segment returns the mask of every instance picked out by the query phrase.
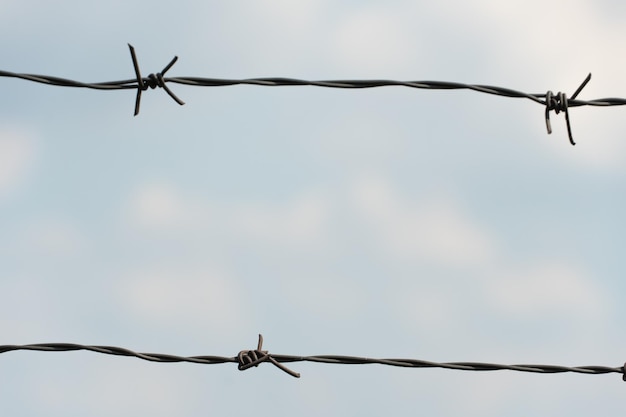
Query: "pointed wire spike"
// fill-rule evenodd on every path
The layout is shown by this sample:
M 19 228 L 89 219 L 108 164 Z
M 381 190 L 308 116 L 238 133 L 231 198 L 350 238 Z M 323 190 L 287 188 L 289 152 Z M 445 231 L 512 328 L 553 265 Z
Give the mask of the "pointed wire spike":
M 142 92 L 141 89 L 138 89 L 135 102 L 134 116 L 136 116 L 139 114 L 141 97 Z
M 567 96 L 563 93 L 560 94 L 562 94 L 561 99 L 563 101 L 564 105 L 564 110 L 565 114 L 566 124 L 568 135 L 569 140 L 572 146 L 576 145 L 575 141 L 574 143 L 571 127 L 569 115 L 568 102 Z
M 139 115 L 142 91 L 148 88 L 144 82 L 139 66 L 138 61 L 134 47 L 129 42 L 128 44 L 137 81 L 137 91 L 135 105 L 134 116 Z M 179 57 L 175 56 L 164 68 L 161 73 L 157 75 L 159 79 L 159 86 L 163 88 L 170 97 L 180 105 L 186 104 L 172 92 L 165 84 L 163 76 L 177 61 Z
M 164 81 L 163 82 L 161 86 L 163 86 L 162 87 L 170 97 L 176 101 L 179 105 L 183 105 L 186 103 L 183 101 L 174 94 L 166 85 Z
M 545 102 L 545 119 L 547 131 L 548 134 L 551 134 L 552 132 L 550 117 L 550 103 L 552 99 L 553 94 L 552 91 L 548 91 L 546 95 Z
M 288 368 L 277 361 L 272 357 L 271 356 L 267 359 L 277 367 L 283 371 L 296 378 L 300 378 L 300 373 L 294 371 Z
M 141 75 L 134 47 L 129 43 L 128 44 L 129 48 L 134 67 L 135 72 L 138 80 L 141 80 Z
M 134 47 L 129 43 L 128 43 L 134 68 L 137 81 L 137 91 L 135 103 L 134 116 L 139 115 L 141 98 L 143 87 L 143 82 L 136 55 Z
M 573 135 L 572 134 L 570 121 L 568 108 L 567 97 L 563 94 L 563 99 L 565 103 L 564 108 L 565 106 L 565 114 L 566 122 L 568 133 L 569 140 L 572 146 L 576 145 L 573 139 Z M 585 79 L 573 94 L 572 93 L 571 99 L 574 100 L 582 90 L 589 82 L 591 79 L 592 74 L 590 72 Z
M 160 85 L 172 99 L 174 99 L 179 105 L 183 105 L 186 103 L 179 98 L 166 86 L 165 81 L 163 77 L 168 70 L 177 62 L 178 58 L 179 57 L 175 56 L 174 57 L 170 62 L 162 71 L 160 75 L 160 79 L 161 83 Z
M 173 65 L 177 62 L 178 58 L 179 57 L 175 56 L 174 57 L 166 67 L 165 66 L 161 73 L 164 75 Z
M 571 99 L 575 99 L 582 90 L 588 83 L 591 79 L 592 74 L 590 72 L 588 75 L 575 92 L 572 94 Z

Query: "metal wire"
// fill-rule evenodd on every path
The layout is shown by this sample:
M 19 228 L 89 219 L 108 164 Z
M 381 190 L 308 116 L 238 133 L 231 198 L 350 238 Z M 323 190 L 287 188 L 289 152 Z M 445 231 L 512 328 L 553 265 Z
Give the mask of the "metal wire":
M 241 79 L 225 79 L 194 77 L 164 77 L 165 74 L 179 58 L 175 56 L 161 72 L 142 77 L 135 51 L 132 45 L 128 44 L 133 64 L 135 75 L 134 79 L 104 82 L 87 83 L 51 76 L 18 73 L 0 70 L 0 77 L 9 77 L 56 86 L 106 90 L 137 89 L 134 113 L 135 117 L 139 112 L 142 92 L 148 89 L 162 88 L 180 105 L 185 104 L 167 87 L 166 83 L 173 83 L 199 87 L 213 87 L 239 85 L 250 85 L 274 87 L 281 86 L 311 86 L 331 88 L 356 89 L 396 86 L 434 90 L 447 90 L 466 89 L 482 93 L 512 98 L 523 98 L 528 99 L 545 107 L 545 121 L 548 134 L 552 133 L 549 114 L 552 110 L 557 114 L 563 111 L 565 115 L 570 144 L 575 145 L 571 130 L 568 107 L 597 106 L 601 107 L 626 105 L 626 98 L 605 98 L 590 100 L 581 100 L 575 99 L 591 78 L 590 73 L 569 99 L 565 93 L 560 92 L 555 94 L 550 91 L 544 94 L 532 94 L 502 87 L 441 81 L 405 81 L 383 80 L 332 80 L 312 81 L 280 77 Z
M 95 346 L 65 343 L 50 343 L 19 345 L 0 345 L 0 353 L 21 350 L 55 352 L 84 350 L 111 355 L 134 357 L 148 361 L 166 363 L 183 362 L 207 364 L 238 363 L 238 369 L 242 371 L 257 366 L 263 362 L 270 362 L 285 372 L 299 379 L 300 374 L 282 365 L 283 363 L 298 362 L 313 362 L 317 363 L 353 365 L 374 364 L 408 368 L 440 368 L 453 370 L 474 371 L 487 371 L 506 370 L 545 374 L 564 373 L 568 372 L 592 375 L 614 373 L 622 374 L 622 378 L 626 382 L 626 365 L 617 367 L 595 366 L 579 366 L 573 367 L 554 365 L 520 364 L 509 365 L 477 362 L 435 362 L 416 359 L 381 359 L 362 357 L 335 355 L 325 355 L 303 356 L 272 354 L 262 348 L 263 338 L 260 334 L 257 349 L 253 350 L 242 350 L 236 357 L 213 356 L 204 355 L 187 357 L 168 354 L 152 353 L 140 353 L 124 348 L 108 346 Z

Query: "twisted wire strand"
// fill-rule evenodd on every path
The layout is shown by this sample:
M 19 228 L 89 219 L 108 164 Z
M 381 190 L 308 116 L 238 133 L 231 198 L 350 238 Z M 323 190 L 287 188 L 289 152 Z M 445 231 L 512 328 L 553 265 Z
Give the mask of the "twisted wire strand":
M 241 85 L 248 85 L 272 87 L 289 86 L 310 86 L 346 89 L 359 89 L 394 86 L 433 90 L 460 90 L 465 89 L 488 94 L 511 98 L 526 98 L 544 106 L 547 104 L 547 93 L 528 93 L 508 88 L 495 86 L 444 81 L 403 81 L 379 79 L 375 80 L 323 80 L 317 81 L 278 77 L 239 79 L 229 79 L 194 77 L 163 77 L 163 82 L 199 87 L 215 87 Z M 54 76 L 20 73 L 0 70 L 0 77 L 16 78 L 54 86 L 82 88 L 101 90 L 122 90 L 142 88 L 135 79 L 89 83 Z M 605 107 L 626 105 L 626 98 L 614 98 L 609 97 L 589 100 L 568 99 L 568 107 L 592 106 Z M 142 84 L 150 83 L 150 77 L 142 77 Z
M 240 79 L 228 79 L 193 77 L 165 77 L 165 73 L 174 65 L 178 58 L 176 55 L 161 72 L 142 77 L 134 47 L 128 43 L 136 79 L 103 82 L 87 83 L 53 76 L 18 73 L 0 70 L 0 77 L 16 78 L 49 85 L 100 90 L 118 90 L 133 89 L 137 90 L 134 115 L 139 114 L 142 92 L 148 89 L 163 88 L 170 97 L 181 105 L 185 104 L 168 88 L 167 83 L 172 83 L 198 87 L 217 87 L 239 85 L 250 85 L 271 87 L 288 86 L 312 86 L 329 88 L 358 89 L 397 86 L 433 90 L 457 90 L 464 89 L 497 96 L 528 99 L 545 107 L 545 121 L 548 134 L 552 133 L 549 115 L 552 110 L 556 113 L 564 112 L 570 144 L 575 145 L 571 130 L 568 107 L 595 106 L 601 107 L 626 105 L 626 98 L 604 98 L 589 100 L 582 100 L 575 98 L 592 78 L 590 73 L 569 99 L 565 93 L 554 94 L 550 91 L 544 94 L 532 94 L 508 88 L 486 85 L 441 81 L 404 81 L 377 79 L 367 80 L 326 80 L 314 81 L 279 77 Z
M 179 356 L 170 354 L 154 353 L 139 353 L 125 348 L 109 346 L 86 345 L 67 343 L 47 343 L 20 345 L 0 345 L 0 354 L 12 351 L 24 350 L 31 351 L 56 352 L 85 350 L 103 354 L 121 356 L 133 357 L 152 362 L 169 363 L 184 362 L 202 364 L 238 363 L 238 369 L 242 371 L 257 366 L 263 362 L 270 362 L 285 372 L 295 377 L 300 377 L 299 373 L 293 371 L 282 364 L 296 362 L 311 362 L 337 365 L 341 364 L 348 365 L 378 364 L 382 365 L 407 368 L 437 368 L 467 371 L 488 371 L 505 370 L 543 374 L 566 373 L 575 373 L 591 375 L 614 373 L 622 374 L 622 378 L 626 382 L 626 365 L 617 367 L 597 366 L 571 366 L 528 364 L 515 364 L 511 365 L 479 362 L 436 362 L 416 359 L 396 358 L 383 359 L 340 355 L 323 355 L 303 356 L 276 354 L 271 354 L 267 351 L 262 349 L 263 337 L 259 334 L 259 342 L 256 350 L 242 350 L 237 356 L 231 357 L 210 355 L 190 356 Z
M 204 78 L 198 77 L 163 77 L 164 82 L 200 87 L 213 87 L 243 85 L 249 85 L 273 87 L 286 86 L 313 86 L 330 88 L 353 89 L 360 89 L 393 86 L 401 86 L 419 89 L 442 90 L 454 90 L 465 89 L 488 94 L 512 98 L 525 98 L 545 106 L 547 93 L 533 94 L 502 87 L 454 82 L 442 81 L 407 81 L 385 80 L 328 80 L 316 81 L 277 77 L 265 78 L 235 79 Z M 89 83 L 52 76 L 9 72 L 5 70 L 0 70 L 0 76 L 20 79 L 55 86 L 82 88 L 101 90 L 115 90 L 138 89 L 138 84 L 136 79 Z M 593 106 L 601 107 L 626 105 L 626 98 L 602 98 L 590 100 L 568 99 L 568 107 Z M 150 83 L 150 77 L 142 77 L 142 83 Z

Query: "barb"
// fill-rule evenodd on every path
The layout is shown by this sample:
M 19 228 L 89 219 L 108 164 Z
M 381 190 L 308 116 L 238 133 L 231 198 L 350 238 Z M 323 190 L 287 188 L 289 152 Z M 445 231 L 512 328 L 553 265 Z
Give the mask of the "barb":
M 142 91 L 146 90 L 149 88 L 155 89 L 156 87 L 160 87 L 164 89 L 170 97 L 171 97 L 180 105 L 186 104 L 181 100 L 166 86 L 164 77 L 163 76 L 175 63 L 179 59 L 176 55 L 160 73 L 154 74 L 149 74 L 147 78 L 142 78 L 134 48 L 131 44 L 128 44 L 130 51 L 136 76 L 137 84 L 137 92 L 135 104 L 134 117 L 139 114 Z
M 300 374 L 291 370 L 277 362 L 268 352 L 262 350 L 263 338 L 261 334 L 259 334 L 258 346 L 256 350 L 252 350 L 240 351 L 237 358 L 239 363 L 238 369 L 241 371 L 248 369 L 251 367 L 257 367 L 261 363 L 265 361 L 269 361 L 285 372 L 299 379 Z
M 174 65 L 178 58 L 174 57 L 170 62 L 160 73 L 151 74 L 147 77 L 142 77 L 133 46 L 128 44 L 133 62 L 135 75 L 134 79 L 107 82 L 87 83 L 51 76 L 17 73 L 0 70 L 0 77 L 12 77 L 49 85 L 102 90 L 137 89 L 134 115 L 138 115 L 142 91 L 152 88 L 161 87 L 180 105 L 185 104 L 167 87 L 166 83 L 174 83 L 197 87 L 213 87 L 243 85 L 250 85 L 270 87 L 287 86 L 311 86 L 329 88 L 356 89 L 396 86 L 433 90 L 469 90 L 481 93 L 511 98 L 525 98 L 545 107 L 545 120 L 548 133 L 552 132 L 549 114 L 552 110 L 557 114 L 564 111 L 570 144 L 574 145 L 569 116 L 569 108 L 583 106 L 597 106 L 601 107 L 626 105 L 626 98 L 603 98 L 591 100 L 577 100 L 577 96 L 590 80 L 590 73 L 569 100 L 565 94 L 560 92 L 555 95 L 550 91 L 544 94 L 533 94 L 497 86 L 440 81 L 406 81 L 384 80 L 331 80 L 313 81 L 280 77 L 240 79 L 225 79 L 194 77 L 165 77 L 166 72 Z
M 570 144 L 575 145 L 571 130 L 568 107 L 568 99 L 565 93 L 559 92 L 555 97 L 551 91 L 547 91 L 546 98 L 545 120 L 548 134 L 552 133 L 551 125 L 549 115 L 550 111 L 554 110 L 557 115 L 562 110 L 565 114 L 566 123 Z M 577 89 L 572 96 L 574 100 L 591 79 L 591 72 L 585 79 Z
M 437 368 L 467 371 L 488 371 L 505 370 L 543 374 L 566 373 L 575 373 L 591 375 L 614 373 L 622 374 L 622 379 L 626 382 L 626 364 L 618 367 L 596 366 L 581 366 L 571 367 L 555 365 L 521 364 L 510 365 L 474 362 L 435 362 L 416 359 L 380 359 L 363 357 L 332 355 L 301 356 L 270 354 L 262 349 L 263 337 L 259 333 L 259 342 L 256 350 L 242 350 L 236 357 L 210 356 L 205 355 L 188 357 L 156 353 L 140 353 L 124 348 L 108 346 L 95 346 L 65 343 L 50 343 L 19 345 L 0 345 L 0 354 L 20 350 L 51 352 L 73 351 L 84 350 L 110 355 L 134 357 L 148 361 L 166 363 L 185 362 L 203 364 L 238 363 L 238 370 L 245 370 L 262 363 L 268 361 L 290 375 L 300 378 L 300 374 L 285 367 L 282 363 L 299 362 L 308 362 L 351 365 L 378 364 L 389 366 L 409 368 Z

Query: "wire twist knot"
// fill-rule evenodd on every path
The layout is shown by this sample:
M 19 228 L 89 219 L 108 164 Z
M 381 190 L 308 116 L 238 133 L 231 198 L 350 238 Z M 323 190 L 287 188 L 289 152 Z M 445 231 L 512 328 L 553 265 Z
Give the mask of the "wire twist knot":
M 259 339 L 257 349 L 253 350 L 241 350 L 237 356 L 238 364 L 238 369 L 241 371 L 248 369 L 252 367 L 256 367 L 263 362 L 269 361 L 283 371 L 299 379 L 300 374 L 291 370 L 278 362 L 266 350 L 262 350 L 263 338 L 261 334 L 259 334 Z
M 548 134 L 552 133 L 550 118 L 550 111 L 555 111 L 555 114 L 559 114 L 561 111 L 565 113 L 566 122 L 569 140 L 572 145 L 575 145 L 571 130 L 568 107 L 568 99 L 566 93 L 559 92 L 555 95 L 552 91 L 548 91 L 545 96 L 545 116 L 546 126 Z M 591 72 L 574 93 L 571 98 L 573 101 L 591 79 Z
M 142 91 L 146 90 L 149 88 L 154 89 L 158 87 L 163 88 L 171 98 L 175 100 L 180 105 L 186 104 L 174 94 L 166 85 L 164 75 L 174 64 L 179 59 L 176 55 L 165 68 L 160 72 L 156 74 L 152 73 L 145 78 L 142 78 L 135 52 L 134 47 L 128 43 L 133 63 L 137 81 L 137 91 L 134 115 L 138 115 L 140 108 L 140 104 Z
M 149 88 L 154 89 L 157 87 L 165 87 L 165 84 L 164 79 L 162 73 L 160 73 L 160 72 L 156 74 L 152 73 L 142 80 L 143 84 L 140 88 L 145 91 Z
M 560 92 L 555 95 L 552 91 L 548 91 L 546 95 L 546 110 L 550 111 L 554 110 L 557 115 L 560 111 L 567 112 L 568 106 L 567 97 L 565 93 Z

